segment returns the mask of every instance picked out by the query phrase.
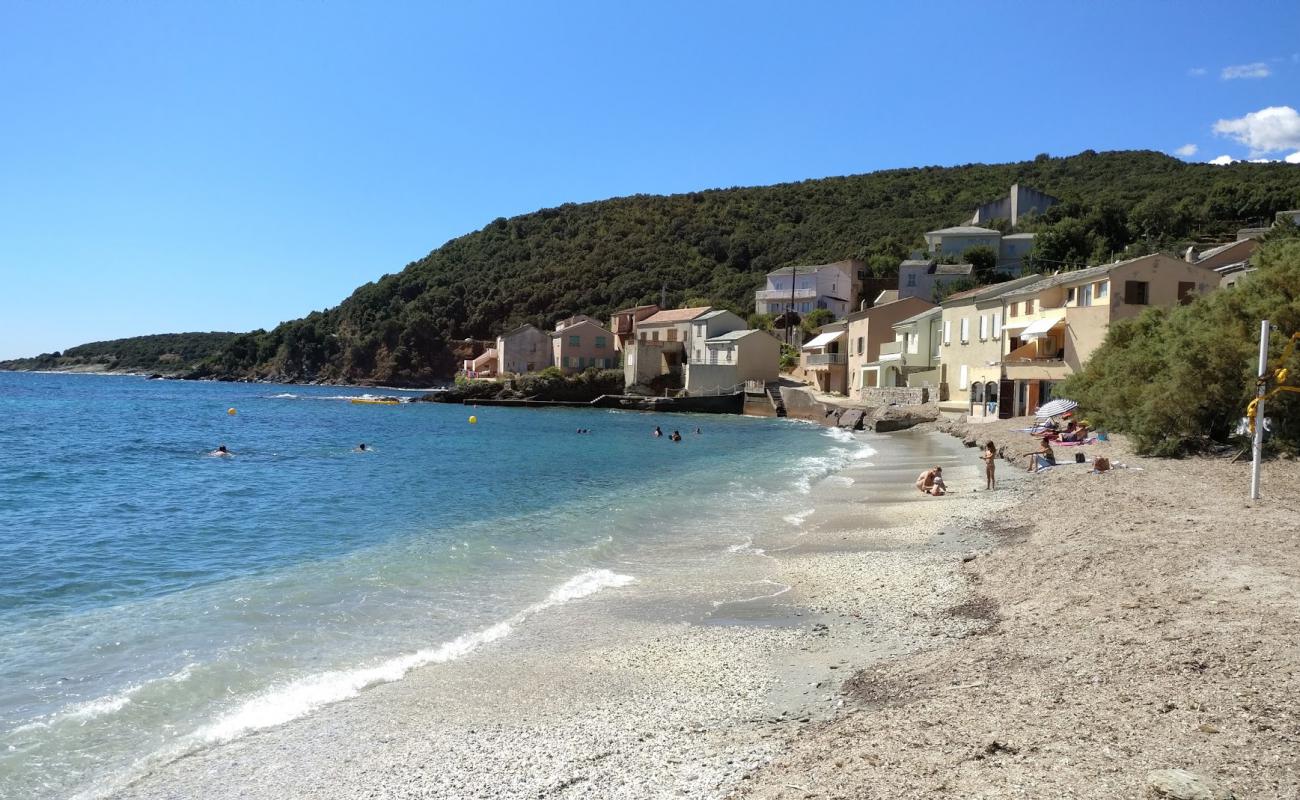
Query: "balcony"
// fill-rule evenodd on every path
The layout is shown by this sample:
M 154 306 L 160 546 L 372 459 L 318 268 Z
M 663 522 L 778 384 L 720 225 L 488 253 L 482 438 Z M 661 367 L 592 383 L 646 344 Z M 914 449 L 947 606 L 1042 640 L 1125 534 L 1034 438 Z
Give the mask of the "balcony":
M 615 317 L 613 333 L 620 335 L 627 335 L 633 333 L 634 329 L 634 321 L 629 317 Z
M 879 349 L 879 355 L 882 359 L 888 355 L 901 355 L 903 351 L 903 342 L 897 341 L 882 344 Z
M 807 354 L 805 357 L 805 365 L 810 368 L 822 367 L 823 368 L 835 365 L 842 365 L 847 363 L 847 353 L 823 353 L 821 354 Z
M 806 289 L 796 289 L 792 294 L 791 290 L 759 290 L 755 292 L 755 298 L 759 301 L 790 301 L 809 300 L 817 297 L 818 293 L 815 288 L 808 288 Z

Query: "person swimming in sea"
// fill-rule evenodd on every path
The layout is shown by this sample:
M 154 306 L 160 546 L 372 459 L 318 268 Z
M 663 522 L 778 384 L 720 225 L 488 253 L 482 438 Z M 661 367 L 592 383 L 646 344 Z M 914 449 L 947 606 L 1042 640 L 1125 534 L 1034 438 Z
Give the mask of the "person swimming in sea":
M 209 455 L 215 457 L 231 457 L 235 454 L 228 450 L 226 445 L 222 444 L 208 454 Z
M 373 452 L 373 449 L 369 447 L 363 442 L 358 444 L 358 445 L 353 452 L 364 453 Z
M 663 436 L 663 433 L 660 426 L 655 426 L 654 430 L 652 435 L 656 438 L 659 438 Z
M 679 431 L 675 430 L 670 437 L 673 442 L 678 442 L 682 441 L 682 437 Z

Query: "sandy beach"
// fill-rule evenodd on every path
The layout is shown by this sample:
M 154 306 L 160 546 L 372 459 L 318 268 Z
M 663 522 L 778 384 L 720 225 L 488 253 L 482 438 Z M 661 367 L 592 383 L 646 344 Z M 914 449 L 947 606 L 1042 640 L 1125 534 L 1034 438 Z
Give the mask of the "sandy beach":
M 423 669 L 306 717 L 172 762 L 112 795 L 117 798 L 714 797 L 1128 797 L 1146 793 L 1154 770 L 1185 769 L 1242 797 L 1289 797 L 1297 794 L 1297 618 L 1296 465 L 1279 463 L 1266 471 L 1264 504 L 1244 502 L 1243 466 L 1214 461 L 1158 462 L 1132 458 L 1120 440 L 1094 449 L 1128 465 L 1103 476 L 1072 465 L 1034 476 L 1001 461 L 998 491 L 986 492 L 977 452 L 943 431 L 916 431 L 863 437 L 877 452 L 810 487 L 808 503 L 768 530 L 743 532 L 725 565 L 706 547 L 692 567 L 659 574 L 648 564 L 626 565 L 638 583 L 531 621 L 518 634 L 459 660 Z M 940 463 L 954 492 L 946 498 L 923 498 L 910 486 L 919 470 Z M 977 431 L 1017 453 L 1028 438 L 993 424 Z

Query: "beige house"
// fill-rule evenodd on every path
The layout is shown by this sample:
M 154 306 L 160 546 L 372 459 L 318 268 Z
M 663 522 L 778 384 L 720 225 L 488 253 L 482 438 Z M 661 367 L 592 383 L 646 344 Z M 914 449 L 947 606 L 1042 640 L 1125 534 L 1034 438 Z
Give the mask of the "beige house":
M 816 335 L 801 346 L 801 367 L 805 375 L 811 379 L 817 390 L 823 393 L 840 394 L 847 394 L 848 389 L 847 372 L 847 345 L 845 339 L 848 322 L 842 320 L 824 325 L 817 329 Z
M 497 352 L 495 348 L 489 348 L 473 359 L 462 360 L 462 372 L 466 377 L 475 378 L 486 378 L 495 377 L 497 373 Z
M 992 383 L 995 393 L 1001 376 L 1000 362 L 1004 335 L 1001 296 L 1006 293 L 1024 288 L 1040 280 L 1042 276 L 1033 275 L 950 295 L 942 305 L 938 344 L 941 378 L 940 396 L 947 398 L 940 401 L 940 411 L 978 416 L 983 413 L 983 407 L 972 408 L 972 384 Z M 981 388 L 978 394 L 981 404 L 985 395 Z
M 942 307 L 935 306 L 892 325 L 895 341 L 880 345 L 878 360 L 864 364 L 863 369 L 877 368 L 877 386 L 903 386 L 929 389 L 931 399 L 940 400 L 942 383 L 939 356 L 939 347 L 942 325 Z
M 718 334 L 702 341 L 692 338 L 692 358 L 686 368 L 686 390 L 691 394 L 725 393 L 749 381 L 774 382 L 779 376 L 781 349 L 780 342 L 768 332 L 741 328 Z
M 850 313 L 846 318 L 846 362 L 850 396 L 859 399 L 863 398 L 863 388 L 903 385 L 899 383 L 881 384 L 882 373 L 879 362 L 881 347 L 895 341 L 894 324 L 934 307 L 933 303 L 918 297 L 908 297 Z
M 504 375 L 508 374 L 519 375 L 542 370 L 551 365 L 553 356 L 551 339 L 548 333 L 529 323 L 500 335 L 496 341 L 497 367 L 498 373 Z
M 635 327 L 636 323 L 656 313 L 660 310 L 658 305 L 650 304 L 622 309 L 614 312 L 611 316 L 609 328 L 613 333 L 615 350 L 621 352 L 626 344 L 635 337 Z
M 726 310 L 719 309 L 709 311 L 691 320 L 690 339 L 690 350 L 688 354 L 688 363 L 701 363 L 707 360 L 704 344 L 709 339 L 734 331 L 742 330 L 747 327 L 747 322 L 734 313 Z
M 571 318 L 557 325 L 557 330 L 550 334 L 553 364 L 567 374 L 575 373 L 589 368 L 612 369 L 618 366 L 618 357 L 615 351 L 612 332 L 591 318 L 585 316 L 581 319 Z
M 691 324 L 693 320 L 714 310 L 707 307 L 661 310 L 636 322 L 634 327 L 635 341 L 624 342 L 623 363 L 626 387 L 644 386 L 664 375 L 667 385 L 679 388 L 683 385 L 684 372 L 691 336 Z

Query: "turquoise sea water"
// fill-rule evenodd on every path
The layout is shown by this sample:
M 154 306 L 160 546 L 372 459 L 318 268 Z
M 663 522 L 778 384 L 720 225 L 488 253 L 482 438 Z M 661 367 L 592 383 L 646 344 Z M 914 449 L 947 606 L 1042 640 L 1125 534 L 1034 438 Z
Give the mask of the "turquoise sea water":
M 869 451 L 842 433 L 781 420 L 572 410 L 477 409 L 425 403 L 388 406 L 350 404 L 362 389 L 152 381 L 134 377 L 0 373 L 0 798 L 93 797 L 166 760 L 290 720 L 421 667 L 469 655 L 491 657 L 491 645 L 537 614 L 564 613 L 564 604 L 628 585 L 687 543 L 696 557 L 725 559 L 757 527 L 781 523 L 816 478 Z M 649 436 L 655 424 L 684 432 L 681 444 Z M 230 459 L 206 455 L 222 442 L 236 455 Z M 363 440 L 374 453 L 352 451 Z

